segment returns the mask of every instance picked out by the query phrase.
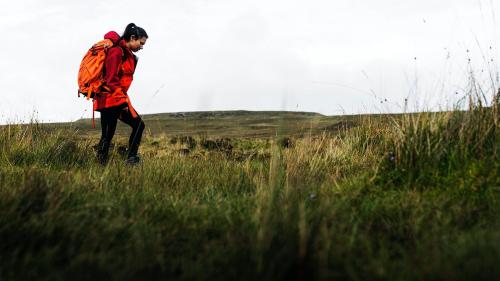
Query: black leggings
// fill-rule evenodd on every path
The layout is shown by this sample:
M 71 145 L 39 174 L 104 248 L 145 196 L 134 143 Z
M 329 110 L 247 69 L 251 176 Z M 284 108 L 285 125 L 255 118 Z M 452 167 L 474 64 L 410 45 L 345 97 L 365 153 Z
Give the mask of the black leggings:
M 140 116 L 134 118 L 126 106 L 126 103 L 125 105 L 103 109 L 101 111 L 101 124 L 102 132 L 100 144 L 101 148 L 101 154 L 107 158 L 108 151 L 117 126 L 117 120 L 119 119 L 128 125 L 132 128 L 132 132 L 129 138 L 128 157 L 132 157 L 137 155 L 138 149 L 141 141 L 142 135 L 145 125 Z

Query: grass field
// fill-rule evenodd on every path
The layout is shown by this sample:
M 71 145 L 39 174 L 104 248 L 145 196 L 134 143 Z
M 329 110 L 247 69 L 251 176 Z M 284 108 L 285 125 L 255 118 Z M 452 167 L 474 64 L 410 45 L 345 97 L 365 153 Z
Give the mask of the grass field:
M 88 119 L 69 124 L 50 124 L 8 125 L 0 128 L 0 280 L 399 280 L 500 280 L 500 155 L 499 104 L 487 108 L 475 102 L 467 111 L 389 115 L 331 117 L 310 113 L 259 112 L 207 112 L 143 116 L 147 127 L 140 151 L 144 161 L 140 166 L 127 166 L 116 150 L 126 144 L 128 129 L 120 126 L 109 166 L 103 167 L 97 164 L 92 146 L 98 141 L 99 128 L 92 130 Z

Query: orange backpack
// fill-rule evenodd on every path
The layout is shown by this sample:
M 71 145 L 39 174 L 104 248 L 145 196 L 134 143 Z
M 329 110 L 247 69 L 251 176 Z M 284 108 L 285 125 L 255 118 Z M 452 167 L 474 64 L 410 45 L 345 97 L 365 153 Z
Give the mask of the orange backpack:
M 86 54 L 83 59 L 81 63 L 78 75 L 78 95 L 83 94 L 87 99 L 93 98 L 95 94 L 101 92 L 103 85 L 105 81 L 103 72 L 105 60 L 108 49 L 113 46 L 113 42 L 109 39 L 105 39 L 98 42 L 91 47 Z

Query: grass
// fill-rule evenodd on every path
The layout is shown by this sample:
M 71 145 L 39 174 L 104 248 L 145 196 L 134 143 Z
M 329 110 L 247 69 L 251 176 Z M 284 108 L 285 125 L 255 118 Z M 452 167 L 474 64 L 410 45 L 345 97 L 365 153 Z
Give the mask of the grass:
M 150 128 L 141 147 L 144 163 L 136 167 L 126 166 L 114 150 L 108 167 L 97 165 L 92 147 L 97 141 L 95 135 L 78 126 L 36 124 L 2 126 L 0 132 L 0 280 L 91 280 L 100 279 L 123 280 L 291 280 L 325 280 L 338 279 L 361 280 L 493 280 L 499 278 L 500 244 L 499 202 L 500 180 L 498 104 L 488 107 L 475 103 L 466 111 L 408 114 L 393 116 L 368 116 L 326 119 L 313 115 L 301 116 L 303 122 L 311 124 L 310 118 L 322 119 L 307 128 L 284 117 L 275 119 L 277 129 L 265 131 L 256 138 L 249 138 L 252 122 L 226 115 L 225 132 L 213 127 L 216 122 L 208 120 L 205 132 L 193 132 L 190 125 L 180 125 L 172 134 L 162 134 L 158 123 L 170 126 L 169 121 L 157 121 L 155 129 Z M 126 143 L 126 135 L 116 137 L 115 150 Z M 197 116 L 200 125 L 208 116 Z

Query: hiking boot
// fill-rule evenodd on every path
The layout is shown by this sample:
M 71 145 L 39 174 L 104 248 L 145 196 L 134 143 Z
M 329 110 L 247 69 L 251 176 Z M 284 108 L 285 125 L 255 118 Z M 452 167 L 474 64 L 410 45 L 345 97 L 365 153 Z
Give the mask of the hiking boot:
M 131 156 L 127 158 L 126 163 L 126 164 L 131 165 L 136 165 L 140 163 L 141 161 L 140 157 L 136 155 L 137 156 Z
M 108 154 L 110 145 L 108 142 L 104 141 L 103 141 L 99 143 L 97 149 L 97 154 L 98 162 L 102 165 L 106 165 L 108 161 Z
M 108 159 L 107 155 L 102 154 L 98 154 L 98 160 L 99 164 L 103 165 L 104 167 L 107 164 L 108 160 Z
M 103 139 L 99 139 L 101 140 L 96 144 L 92 146 L 92 147 L 95 152 L 96 153 L 100 153 L 98 152 L 102 151 L 102 149 L 104 141 Z

